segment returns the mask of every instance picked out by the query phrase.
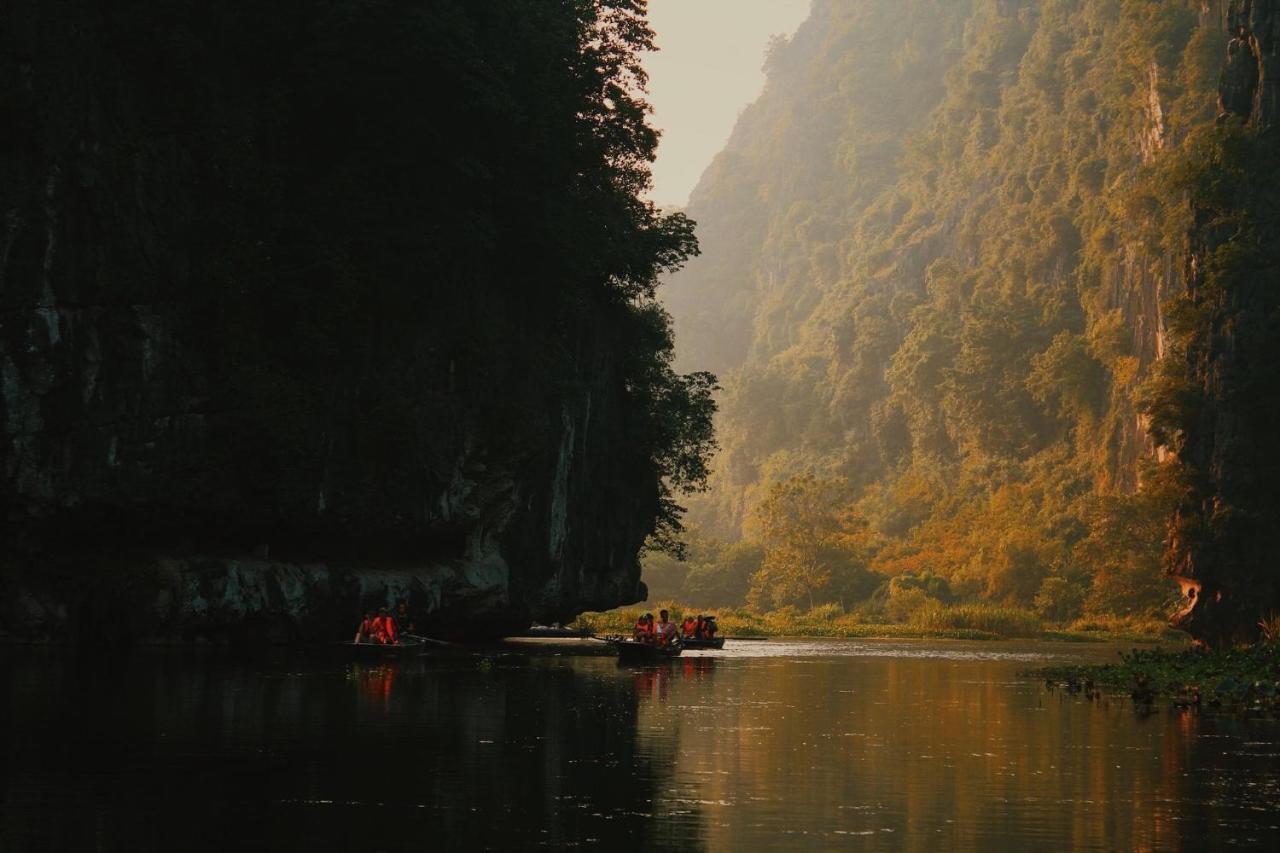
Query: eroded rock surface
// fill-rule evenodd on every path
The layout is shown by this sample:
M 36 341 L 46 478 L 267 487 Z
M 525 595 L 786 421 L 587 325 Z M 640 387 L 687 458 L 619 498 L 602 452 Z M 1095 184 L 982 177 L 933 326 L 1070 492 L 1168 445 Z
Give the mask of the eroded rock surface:
M 572 104 L 543 70 L 572 67 L 556 50 L 578 50 L 581 40 L 487 6 L 447 1 L 421 12 L 348 3 L 177 3 L 149 9 L 109 9 L 81 0 L 10 3 L 0 30 L 0 592 L 0 631 L 14 637 L 57 638 L 95 632 L 168 637 L 227 634 L 246 622 L 270 622 L 275 632 L 311 638 L 346 634 L 361 608 L 407 596 L 427 624 L 446 633 L 484 635 L 642 598 L 636 554 L 655 523 L 658 478 L 650 450 L 636 433 L 636 353 L 645 346 L 635 311 L 605 287 L 619 261 L 584 243 L 590 229 L 576 224 L 597 188 L 573 186 L 584 169 L 556 139 L 558 115 L 520 97 Z

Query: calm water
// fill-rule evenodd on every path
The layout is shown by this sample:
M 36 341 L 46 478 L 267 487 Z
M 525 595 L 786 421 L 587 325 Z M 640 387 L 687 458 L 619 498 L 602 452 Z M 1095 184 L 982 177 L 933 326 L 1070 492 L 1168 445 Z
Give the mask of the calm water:
M 343 851 L 679 846 L 679 850 L 1206 850 L 1280 846 L 1280 725 L 1164 711 L 1143 718 L 1124 701 L 1094 702 L 1055 694 L 1015 673 L 1048 660 L 1114 657 L 1114 649 L 1036 645 L 819 641 L 744 643 L 648 669 L 622 669 L 611 658 L 507 652 L 373 664 L 290 656 L 246 662 L 215 655 L 136 653 L 107 661 L 22 649 L 0 649 L 0 683 L 4 687 L 0 791 L 0 851 L 293 849 Z

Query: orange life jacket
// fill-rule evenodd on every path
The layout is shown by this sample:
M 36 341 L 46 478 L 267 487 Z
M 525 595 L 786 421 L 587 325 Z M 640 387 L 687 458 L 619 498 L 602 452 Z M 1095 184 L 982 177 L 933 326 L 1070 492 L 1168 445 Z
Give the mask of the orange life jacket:
M 378 637 L 378 642 L 386 644 L 395 644 L 397 641 L 397 630 L 393 619 L 389 616 L 380 616 L 375 619 L 376 630 Z
M 359 635 L 365 640 L 372 641 L 376 632 L 376 619 L 364 619 L 360 624 L 358 631 Z
M 684 621 L 682 627 L 682 632 L 683 636 L 689 638 L 694 636 L 697 626 L 696 620 L 692 617 L 687 617 Z

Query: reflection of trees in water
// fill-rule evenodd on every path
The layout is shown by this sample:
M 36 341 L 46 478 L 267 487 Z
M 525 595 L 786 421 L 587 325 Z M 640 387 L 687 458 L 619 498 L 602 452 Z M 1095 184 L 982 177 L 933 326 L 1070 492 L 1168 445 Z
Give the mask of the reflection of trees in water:
M 1247 847 L 1275 850 L 1280 839 L 1275 817 L 1280 814 L 1280 762 L 1276 761 L 1277 746 L 1280 742 L 1280 721 L 1227 716 L 1217 717 L 1188 709 L 1170 712 L 1175 723 L 1164 731 L 1165 752 L 1179 755 L 1186 777 L 1182 786 L 1170 779 L 1166 795 L 1177 810 L 1167 817 L 1169 836 L 1178 835 L 1185 851 Z M 1246 837 L 1254 839 L 1251 843 L 1241 844 Z
M 138 665 L 78 668 L 42 665 L 3 683 L 21 686 L 17 717 L 5 737 L 24 731 L 27 743 L 6 752 L 19 758 L 0 777 L 30 794 L 4 799 L 0 840 L 25 831 L 31 847 L 91 849 L 97 831 L 112 849 L 214 849 L 256 838 L 259 843 L 317 850 L 526 848 L 543 842 L 553 846 L 593 839 L 629 848 L 669 843 L 699 850 L 697 814 L 653 820 L 654 801 L 674 770 L 658 753 L 637 749 L 638 685 L 631 677 L 619 677 L 613 661 L 498 660 L 490 665 L 472 659 L 355 664 L 226 665 L 152 658 Z M 38 803 L 41 791 L 60 792 Z
M 1090 704 L 1079 698 L 1029 694 L 1011 666 L 898 659 L 764 660 L 719 669 L 711 695 L 674 677 L 641 708 L 640 743 L 652 732 L 677 731 L 678 743 L 665 744 L 683 782 L 671 799 L 698 803 L 708 847 L 730 850 L 794 843 L 800 831 L 817 849 L 872 832 L 887 849 L 1018 850 L 1041 843 L 1049 849 L 1212 849 L 1213 825 L 1242 817 L 1232 838 L 1248 838 L 1245 826 L 1257 828 L 1264 790 L 1275 810 L 1277 774 L 1264 761 L 1221 755 L 1224 745 L 1250 738 L 1213 739 L 1204 726 L 1162 713 L 1145 721 L 1135 717 L 1128 703 Z M 1279 733 L 1274 725 L 1264 740 L 1274 744 Z
M 630 850 L 654 844 L 753 850 L 764 840 L 786 847 L 803 828 L 814 850 L 839 843 L 833 832 L 891 829 L 886 846 L 904 849 L 999 849 L 1040 838 L 1049 849 L 1205 849 L 1264 831 L 1280 797 L 1280 773 L 1265 754 L 1280 737 L 1276 723 L 1219 720 L 1165 712 L 1137 720 L 1127 702 L 1097 704 L 1018 686 L 1012 665 L 891 659 L 718 661 L 690 656 L 654 667 L 621 668 L 611 659 L 462 659 L 359 664 L 302 662 L 230 664 L 182 655 L 68 663 L 57 655 L 0 655 L 0 679 L 11 721 L 1 729 L 0 849 L 131 849 L 232 849 L 273 846 L 314 850 L 554 847 L 592 838 Z

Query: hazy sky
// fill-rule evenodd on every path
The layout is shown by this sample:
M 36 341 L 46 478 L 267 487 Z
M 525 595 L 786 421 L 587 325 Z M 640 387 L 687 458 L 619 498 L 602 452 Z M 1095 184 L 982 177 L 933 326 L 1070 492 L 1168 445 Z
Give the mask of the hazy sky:
M 765 82 L 761 68 L 769 36 L 778 33 L 792 34 L 807 14 L 810 0 L 649 0 L 649 16 L 660 50 L 647 56 L 645 63 L 650 75 L 650 100 L 655 108 L 653 122 L 663 133 L 654 170 L 653 199 L 661 205 L 683 206 L 701 174 L 726 141 L 740 110 L 757 98 Z

